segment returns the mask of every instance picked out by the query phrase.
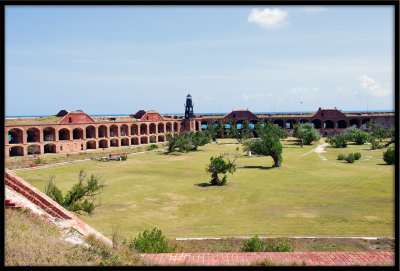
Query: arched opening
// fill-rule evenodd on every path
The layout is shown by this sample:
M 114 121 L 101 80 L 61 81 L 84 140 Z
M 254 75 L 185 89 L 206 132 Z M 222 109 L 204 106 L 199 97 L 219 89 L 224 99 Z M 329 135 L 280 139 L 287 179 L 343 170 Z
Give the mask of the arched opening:
M 147 124 L 141 124 L 140 127 L 140 133 L 141 135 L 146 134 L 147 134 Z
M 54 141 L 55 139 L 55 129 L 51 127 L 46 127 L 43 131 L 44 141 Z
M 141 137 L 140 142 L 140 144 L 148 144 L 148 138 L 146 137 Z
M 111 139 L 110 142 L 110 147 L 119 147 L 119 143 L 118 139 Z
M 40 133 L 39 129 L 35 128 L 29 128 L 27 131 L 27 141 L 28 143 L 33 142 L 40 142 Z
M 207 129 L 208 125 L 207 121 L 202 121 L 201 124 L 201 129 L 203 130 Z
M 86 138 L 95 138 L 95 127 L 93 126 L 90 126 L 86 127 Z
M 273 123 L 274 125 L 278 125 L 279 127 L 284 128 L 284 121 L 279 119 L 277 121 L 276 119 Z
M 253 130 L 254 128 L 255 130 L 255 125 L 259 122 L 256 120 L 251 120 L 249 124 L 249 128 Z
M 171 123 L 168 122 L 166 125 L 166 131 L 167 133 L 171 133 L 172 131 L 172 127 Z
M 83 139 L 83 130 L 79 128 L 75 128 L 73 131 L 73 139 Z
M 350 127 L 354 127 L 354 125 L 357 129 L 358 128 L 360 127 L 359 122 L 359 120 L 357 119 L 351 119 L 349 122 Z
M 110 128 L 110 137 L 118 137 L 118 126 L 116 125 L 111 125 Z
M 56 153 L 56 145 L 54 144 L 48 144 L 44 145 L 44 153 Z
M 120 135 L 123 136 L 128 136 L 128 125 L 124 124 L 122 125 L 121 126 L 120 131 Z
M 165 140 L 164 141 L 164 136 L 163 135 L 159 135 L 158 138 L 158 142 L 164 142 Z
M 59 140 L 70 140 L 70 131 L 66 128 L 62 128 L 64 129 L 59 130 Z
M 367 119 L 363 119 L 362 121 L 362 125 L 369 123 L 371 121 L 368 117 Z
M 195 123 L 195 130 L 198 131 L 199 131 L 199 123 L 197 120 Z
M 242 120 L 240 120 L 236 122 L 236 129 L 240 130 L 244 128 L 244 121 Z
M 164 124 L 163 123 L 159 123 L 158 126 L 158 133 L 164 133 Z
M 150 140 L 150 143 L 157 143 L 157 137 L 155 136 L 150 136 L 149 140 L 150 138 L 149 142 Z
M 98 127 L 98 137 L 101 138 L 107 137 L 107 127 L 104 125 L 102 125 Z
M 30 155 L 40 154 L 40 145 L 31 145 L 27 147 L 27 154 Z
M 11 147 L 9 151 L 9 156 L 12 157 L 17 156 L 21 156 L 25 155 L 23 153 L 23 147 L 19 146 L 13 146 L 15 147 Z
M 286 128 L 289 129 L 293 129 L 293 126 L 297 123 L 296 120 L 292 119 L 288 120 L 287 120 L 285 124 L 286 124 Z
M 99 148 L 108 148 L 108 141 L 105 139 L 103 139 L 99 141 Z
M 174 122 L 174 132 L 178 132 L 178 123 L 176 122 Z
M 128 138 L 125 138 L 121 139 L 121 146 L 129 146 L 129 139 Z
M 153 123 L 151 123 L 149 127 L 149 130 L 150 134 L 156 134 L 156 125 Z
M 324 123 L 324 129 L 333 129 L 334 127 L 334 122 L 331 120 L 326 120 Z
M 135 138 L 131 138 L 131 145 L 139 145 L 139 138 L 137 137 L 133 137 Z
M 337 128 L 342 129 L 347 128 L 347 122 L 344 120 L 340 120 L 338 121 L 337 122 Z
M 138 125 L 136 124 L 132 124 L 131 127 L 131 135 L 138 135 Z
M 310 122 L 306 119 L 302 119 L 298 122 L 302 124 Z
M 23 131 L 21 129 L 13 128 L 8 132 L 9 138 L 9 144 L 22 144 L 23 142 Z
M 93 140 L 89 141 L 87 141 L 86 145 L 86 149 L 96 149 L 96 142 Z
M 312 120 L 312 124 L 314 129 L 321 129 L 321 120 L 317 119 L 313 119 L 315 120 Z

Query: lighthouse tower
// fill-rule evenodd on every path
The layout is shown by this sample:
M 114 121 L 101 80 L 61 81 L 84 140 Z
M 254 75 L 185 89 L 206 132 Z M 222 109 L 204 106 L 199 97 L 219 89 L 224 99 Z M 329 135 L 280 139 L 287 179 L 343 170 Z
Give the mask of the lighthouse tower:
M 185 119 L 190 119 L 194 118 L 193 108 L 192 97 L 189 93 L 186 97 L 185 112 Z

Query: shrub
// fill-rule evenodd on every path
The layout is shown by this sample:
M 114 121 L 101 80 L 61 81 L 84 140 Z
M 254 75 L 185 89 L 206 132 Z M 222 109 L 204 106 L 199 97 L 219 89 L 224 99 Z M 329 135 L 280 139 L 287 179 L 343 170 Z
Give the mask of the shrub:
M 356 130 L 354 136 L 354 140 L 356 144 L 360 145 L 365 144 L 369 139 L 369 135 L 370 137 L 369 133 L 368 133 L 360 130 Z
M 128 157 L 127 155 L 120 155 L 120 157 L 122 161 L 126 161 Z
M 354 163 L 355 162 L 355 158 L 353 153 L 351 153 L 344 159 L 349 163 Z
M 328 137 L 327 142 L 328 143 L 332 146 L 336 148 L 338 148 L 342 147 L 342 148 L 347 146 L 347 140 L 345 136 L 343 135 L 339 135 L 332 137 Z
M 293 252 L 294 250 L 290 245 L 289 241 L 283 241 L 281 242 L 276 246 L 273 241 L 268 241 L 266 245 L 265 250 L 267 252 Z
M 383 160 L 389 165 L 394 164 L 395 162 L 395 150 L 391 148 L 388 148 L 383 154 Z
M 225 185 L 227 180 L 227 176 L 225 175 L 223 176 L 222 180 L 220 180 L 218 174 L 226 174 L 228 172 L 232 174 L 236 171 L 236 166 L 235 161 L 237 157 L 231 162 L 230 160 L 226 161 L 224 159 L 225 154 L 217 157 L 211 157 L 210 160 L 210 164 L 206 166 L 206 171 L 210 173 L 212 178 L 210 181 L 210 184 L 220 186 Z
M 141 253 L 167 253 L 176 252 L 178 246 L 171 247 L 168 242 L 163 235 L 161 230 L 154 228 L 152 231 L 146 230 L 132 241 L 129 246 L 137 251 Z
M 150 139 L 150 143 L 156 143 L 156 137 L 155 136 L 151 136 Z
M 337 158 L 339 160 L 344 160 L 345 159 L 345 155 L 343 154 L 339 154 Z
M 40 158 L 41 157 L 37 157 L 33 162 L 35 164 L 44 164 L 47 162 L 45 160 Z
M 148 146 L 147 149 L 149 151 L 156 149 L 158 149 L 158 145 L 156 144 L 152 144 Z
M 372 137 L 370 138 L 371 148 L 372 150 L 379 149 L 380 149 L 384 146 L 378 142 L 374 137 Z
M 240 251 L 245 252 L 260 252 L 264 251 L 265 245 L 265 243 L 260 240 L 259 239 L 257 235 L 254 236 L 254 237 L 244 241 L 241 247 L 240 246 Z
M 355 154 L 354 152 L 354 156 L 355 160 L 359 160 L 362 156 L 360 152 L 356 152 Z

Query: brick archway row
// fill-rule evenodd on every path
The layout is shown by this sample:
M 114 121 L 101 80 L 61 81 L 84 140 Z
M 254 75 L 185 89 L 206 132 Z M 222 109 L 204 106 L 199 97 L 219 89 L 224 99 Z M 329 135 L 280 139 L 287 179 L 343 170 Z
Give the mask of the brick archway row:
M 5 145 L 14 144 L 20 144 L 37 143 L 70 140 L 92 139 L 118 137 L 130 136 L 155 135 L 169 133 L 180 132 L 182 124 L 177 121 L 164 121 L 162 122 L 130 123 L 113 123 L 107 124 L 101 123 L 97 124 L 75 125 L 62 125 L 24 126 L 6 127 L 5 132 Z
M 76 151 L 83 151 L 93 149 L 104 149 L 112 147 L 119 147 L 155 143 L 166 142 L 166 134 L 161 134 L 157 135 L 148 135 L 114 138 L 100 138 L 96 139 L 74 140 L 58 142 L 47 142 L 23 144 L 17 144 L 6 146 L 6 156 L 11 157 L 15 156 L 36 155 L 51 153 L 66 153 Z

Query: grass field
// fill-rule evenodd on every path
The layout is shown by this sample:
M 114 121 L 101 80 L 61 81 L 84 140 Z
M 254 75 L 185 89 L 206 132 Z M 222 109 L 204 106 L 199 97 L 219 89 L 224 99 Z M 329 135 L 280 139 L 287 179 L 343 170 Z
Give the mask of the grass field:
M 299 236 L 363 236 L 394 237 L 394 166 L 387 166 L 382 159 L 383 150 L 372 151 L 368 145 L 349 145 L 344 149 L 326 148 L 324 153 L 319 154 L 309 151 L 316 148 L 317 144 L 301 148 L 293 140 L 284 140 L 282 168 L 271 168 L 273 160 L 269 157 L 245 156 L 240 145 L 233 139 L 220 139 L 217 144 L 211 144 L 201 147 L 199 151 L 182 154 L 159 152 L 131 156 L 124 162 L 104 162 L 92 161 L 44 169 L 17 172 L 17 174 L 42 191 L 49 176 L 55 175 L 57 184 L 64 192 L 76 183 L 80 169 L 102 176 L 107 186 L 100 197 L 101 205 L 97 213 L 91 216 L 80 216 L 84 221 L 110 238 L 114 227 L 118 225 L 124 238 L 128 239 L 133 238 L 146 229 L 157 227 L 168 237 L 209 237 L 268 236 L 286 237 Z M 226 186 L 219 187 L 207 186 L 210 177 L 204 170 L 211 156 L 226 152 L 234 153 L 238 146 L 240 156 L 237 160 L 237 170 L 234 175 L 228 175 L 228 182 Z M 362 158 L 353 164 L 336 160 L 338 152 L 345 154 L 358 151 L 362 153 Z

